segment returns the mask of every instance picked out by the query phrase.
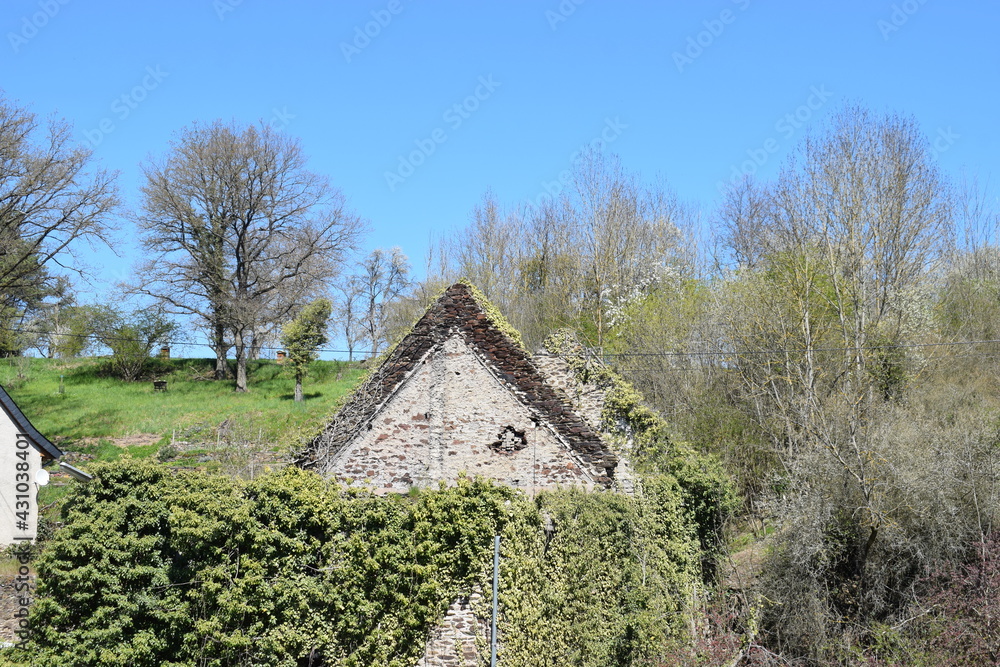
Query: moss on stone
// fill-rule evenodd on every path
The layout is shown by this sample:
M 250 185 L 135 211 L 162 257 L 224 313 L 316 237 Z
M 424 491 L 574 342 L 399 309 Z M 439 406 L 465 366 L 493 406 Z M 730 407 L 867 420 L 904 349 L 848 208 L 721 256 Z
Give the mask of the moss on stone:
M 482 291 L 468 280 L 463 279 L 458 282 L 468 287 L 473 297 L 477 304 L 487 317 L 491 324 L 514 342 L 523 352 L 528 353 L 520 332 L 515 329 L 500 311 L 485 295 Z

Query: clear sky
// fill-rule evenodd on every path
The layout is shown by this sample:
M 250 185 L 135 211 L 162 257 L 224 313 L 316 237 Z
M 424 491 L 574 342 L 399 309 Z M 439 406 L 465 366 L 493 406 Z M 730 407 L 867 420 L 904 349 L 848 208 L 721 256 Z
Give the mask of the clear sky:
M 0 86 L 6 95 L 44 117 L 52 114 L 70 121 L 80 142 L 90 142 L 101 165 L 120 172 L 121 191 L 128 204 L 136 203 L 139 161 L 165 153 L 171 136 L 191 121 L 267 121 L 300 138 L 314 171 L 327 175 L 372 228 L 366 247 L 401 245 L 420 276 L 428 242 L 461 227 L 488 187 L 505 205 L 533 199 L 554 188 L 579 148 L 597 140 L 646 180 L 660 179 L 708 215 L 719 200 L 719 183 L 744 170 L 771 177 L 794 144 L 847 101 L 913 116 L 937 147 L 941 167 L 956 176 L 964 169 L 984 179 L 1000 179 L 999 4 L 994 0 L 713 0 L 667 3 L 587 0 L 481 1 L 390 0 L 267 2 L 263 0 L 5 0 L 0 8 Z M 136 258 L 125 226 L 118 259 L 106 251 L 95 256 L 97 294 L 128 275 Z

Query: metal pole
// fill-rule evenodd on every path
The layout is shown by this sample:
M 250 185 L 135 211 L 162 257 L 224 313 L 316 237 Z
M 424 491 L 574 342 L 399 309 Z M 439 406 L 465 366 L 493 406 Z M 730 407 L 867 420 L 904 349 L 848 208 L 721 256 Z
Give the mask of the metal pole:
M 499 570 L 500 552 L 500 536 L 496 535 L 494 541 L 494 555 L 492 609 L 491 646 L 491 667 L 496 667 L 497 643 L 498 591 Z

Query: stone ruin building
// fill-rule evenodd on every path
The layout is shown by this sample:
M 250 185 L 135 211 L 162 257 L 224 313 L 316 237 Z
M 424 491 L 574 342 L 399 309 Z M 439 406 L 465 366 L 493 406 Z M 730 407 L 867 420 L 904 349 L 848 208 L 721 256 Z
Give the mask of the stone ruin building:
M 344 484 L 369 488 L 378 493 L 406 493 L 412 488 L 436 487 L 440 482 L 453 483 L 462 475 L 485 477 L 534 495 L 537 491 L 575 485 L 589 489 L 616 489 L 631 492 L 629 469 L 599 432 L 605 390 L 577 381 L 562 357 L 542 352 L 530 355 L 520 343 L 518 334 L 469 286 L 459 283 L 449 287 L 351 397 L 319 436 L 307 448 L 298 462 Z M 431 634 L 418 667 L 471 667 L 481 665 L 483 647 L 488 646 L 488 621 L 474 610 L 481 594 L 475 592 L 454 602 Z

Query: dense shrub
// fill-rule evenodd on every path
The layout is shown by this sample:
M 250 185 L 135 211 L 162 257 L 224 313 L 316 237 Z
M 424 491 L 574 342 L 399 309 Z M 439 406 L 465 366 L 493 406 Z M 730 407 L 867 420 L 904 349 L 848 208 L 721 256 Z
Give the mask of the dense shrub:
M 665 474 L 640 497 L 569 490 L 543 494 L 532 500 L 510 489 L 482 481 L 462 480 L 457 486 L 403 496 L 378 497 L 342 490 L 316 475 L 291 467 L 248 482 L 198 473 L 176 473 L 150 463 L 127 461 L 95 468 L 96 480 L 80 486 L 64 506 L 64 524 L 36 563 L 41 585 L 32 611 L 33 659 L 41 664 L 84 665 L 404 665 L 416 662 L 434 625 L 454 598 L 478 589 L 488 593 L 493 534 L 503 535 L 501 630 L 504 665 L 639 665 L 656 659 L 685 628 L 689 602 L 699 579 L 699 540 L 680 484 Z
M 698 581 L 698 553 L 696 532 L 686 518 L 676 480 L 670 486 L 664 479 L 654 492 L 641 499 L 617 494 L 596 494 L 573 490 L 539 496 L 536 503 L 548 532 L 532 531 L 510 536 L 504 571 L 507 585 L 499 596 L 504 613 L 502 658 L 505 665 L 588 665 L 613 667 L 646 664 L 682 633 L 687 617 L 687 607 Z
M 1000 663 L 1000 535 L 995 533 L 985 542 L 973 546 L 969 559 L 963 564 L 942 564 L 921 582 L 927 591 L 910 609 L 915 622 L 909 633 L 909 645 L 914 645 L 926 664 L 947 667 L 963 665 L 994 665 Z

